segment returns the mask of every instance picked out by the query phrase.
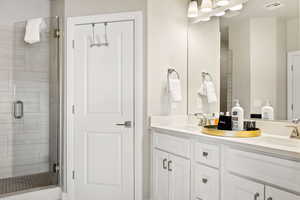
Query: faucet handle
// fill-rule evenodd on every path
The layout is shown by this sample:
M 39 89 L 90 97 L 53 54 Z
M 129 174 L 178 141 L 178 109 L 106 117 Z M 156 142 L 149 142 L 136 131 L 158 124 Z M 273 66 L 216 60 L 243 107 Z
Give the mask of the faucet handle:
M 292 123 L 295 124 L 299 124 L 300 123 L 300 119 L 296 118 L 292 120 Z

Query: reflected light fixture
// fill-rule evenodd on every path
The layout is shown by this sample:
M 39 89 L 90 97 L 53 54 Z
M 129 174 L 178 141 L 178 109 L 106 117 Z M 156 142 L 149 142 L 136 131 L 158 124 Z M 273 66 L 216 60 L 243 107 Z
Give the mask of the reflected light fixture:
M 188 17 L 190 18 L 194 18 L 198 16 L 198 4 L 197 0 L 191 0 L 189 4 L 188 11 Z
M 216 13 L 215 16 L 220 17 L 225 15 L 227 13 L 225 11 L 221 11 L 221 12 Z
M 202 0 L 201 9 L 199 9 L 203 12 L 207 12 L 205 13 L 210 12 L 211 12 L 213 8 L 213 5 L 212 0 Z
M 222 6 L 220 7 L 225 6 L 229 5 L 229 0 L 217 0 L 216 3 L 217 6 Z
M 242 9 L 243 8 L 243 4 L 239 4 L 234 6 L 230 8 L 228 9 L 232 11 L 237 11 Z

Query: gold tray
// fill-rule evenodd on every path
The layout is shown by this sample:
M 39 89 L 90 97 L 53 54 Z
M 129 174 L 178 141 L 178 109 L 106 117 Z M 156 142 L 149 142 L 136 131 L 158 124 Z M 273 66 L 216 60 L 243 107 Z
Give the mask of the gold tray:
M 257 137 L 261 136 L 262 133 L 261 130 L 245 131 L 235 131 L 223 130 L 219 130 L 218 131 L 217 126 L 204 126 L 201 132 L 205 134 L 214 136 L 229 137 L 244 138 Z

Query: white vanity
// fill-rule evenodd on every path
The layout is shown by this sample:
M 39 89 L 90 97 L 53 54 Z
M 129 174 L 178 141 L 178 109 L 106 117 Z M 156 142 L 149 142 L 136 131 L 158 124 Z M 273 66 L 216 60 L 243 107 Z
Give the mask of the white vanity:
M 260 137 L 254 138 L 228 138 L 209 136 L 201 133 L 200 127 L 189 125 L 181 125 L 177 123 L 152 123 L 151 127 L 152 141 L 152 199 L 155 200 L 300 200 L 300 140 L 281 136 L 264 134 Z

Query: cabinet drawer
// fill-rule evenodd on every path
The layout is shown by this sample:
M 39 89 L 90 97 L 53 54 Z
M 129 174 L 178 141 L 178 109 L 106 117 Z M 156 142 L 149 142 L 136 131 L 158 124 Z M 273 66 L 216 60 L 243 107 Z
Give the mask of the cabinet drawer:
M 196 142 L 194 152 L 195 150 L 194 156 L 195 154 L 195 159 L 197 162 L 205 164 L 212 167 L 219 168 L 220 151 L 219 146 L 215 145 L 201 143 L 197 143 Z
M 268 186 L 267 185 L 265 190 L 266 192 L 265 196 L 267 197 L 264 199 L 269 200 L 277 200 L 275 199 L 284 200 L 300 200 L 300 196 L 284 191 L 274 188 Z
M 281 187 L 297 192 L 300 192 L 300 163 L 298 162 L 277 158 L 259 154 L 233 149 L 229 149 L 226 153 L 226 170 L 233 173 L 248 177 Z
M 194 189 L 193 187 L 194 193 L 194 198 L 192 199 L 201 200 L 219 200 L 219 171 L 216 169 L 204 166 L 205 165 L 195 164 L 194 167 L 194 185 L 193 183 Z
M 154 147 L 159 149 L 164 150 L 171 153 L 185 157 L 190 158 L 190 141 L 187 139 L 172 136 L 164 134 L 154 133 L 153 143 Z

